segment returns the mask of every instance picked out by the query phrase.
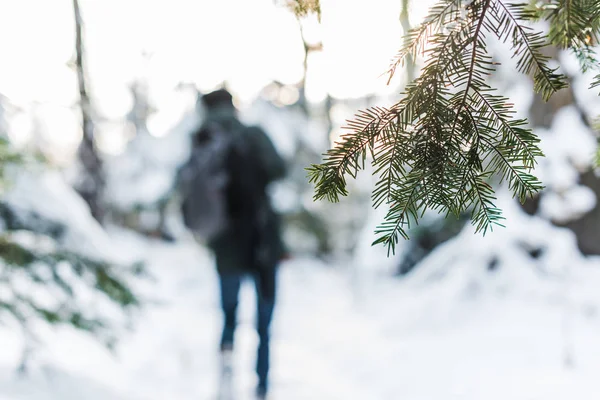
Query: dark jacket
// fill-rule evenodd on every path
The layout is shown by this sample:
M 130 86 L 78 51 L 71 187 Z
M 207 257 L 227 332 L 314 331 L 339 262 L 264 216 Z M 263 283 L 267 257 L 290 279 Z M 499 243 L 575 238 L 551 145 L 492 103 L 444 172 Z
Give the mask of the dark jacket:
M 280 219 L 272 207 L 266 189 L 271 182 L 282 178 L 285 174 L 285 163 L 275 149 L 271 141 L 261 128 L 254 126 L 249 127 L 242 124 L 236 116 L 234 109 L 225 108 L 211 111 L 203 125 L 217 123 L 227 131 L 240 135 L 240 140 L 243 140 L 252 168 L 248 167 L 248 158 L 242 160 L 233 154 L 227 161 L 230 178 L 227 190 L 227 208 L 230 220 L 228 228 L 220 235 L 208 244 L 216 256 L 217 271 L 221 274 L 252 272 L 275 268 L 285 252 L 281 234 Z

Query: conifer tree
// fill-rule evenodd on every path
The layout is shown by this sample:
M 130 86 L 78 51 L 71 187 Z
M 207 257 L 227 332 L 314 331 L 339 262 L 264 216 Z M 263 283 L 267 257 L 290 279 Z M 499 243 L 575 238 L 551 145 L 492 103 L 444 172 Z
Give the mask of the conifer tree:
M 113 346 L 117 338 L 118 323 L 94 309 L 90 309 L 82 299 L 97 298 L 109 305 L 125 311 L 140 306 L 140 299 L 130 286 L 132 278 L 144 275 L 144 267 L 138 263 L 131 265 L 116 265 L 101 259 L 92 257 L 61 245 L 61 238 L 70 227 L 32 212 L 27 214 L 21 209 L 15 210 L 12 204 L 3 197 L 14 185 L 13 177 L 18 176 L 18 171 L 40 161 L 37 157 L 31 158 L 14 150 L 8 140 L 0 135 L 0 326 L 14 322 L 20 327 L 25 343 L 20 370 L 24 372 L 31 352 L 38 339 L 35 334 L 35 326 L 41 322 L 53 325 L 67 325 L 90 334 L 109 347 Z M 52 242 L 52 246 L 34 246 L 25 244 L 18 238 L 23 232 L 45 242 Z

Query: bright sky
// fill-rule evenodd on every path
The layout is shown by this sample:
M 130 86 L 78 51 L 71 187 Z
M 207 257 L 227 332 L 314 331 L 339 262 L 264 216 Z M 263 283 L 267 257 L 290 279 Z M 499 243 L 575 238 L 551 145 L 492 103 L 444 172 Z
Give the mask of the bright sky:
M 291 84 L 300 80 L 302 73 L 302 46 L 298 26 L 292 13 L 271 0 L 80 0 L 86 27 L 86 46 L 89 75 L 93 83 L 92 90 L 100 114 L 110 119 L 120 118 L 131 108 L 131 99 L 127 86 L 134 79 L 145 75 L 149 81 L 152 98 L 159 109 L 169 107 L 175 86 L 180 82 L 193 82 L 203 90 L 209 90 L 225 80 L 241 100 L 249 100 L 270 81 L 277 80 Z M 0 0 L 0 92 L 18 106 L 29 108 L 33 102 L 39 102 L 38 113 L 53 140 L 69 142 L 78 140 L 77 124 L 69 107 L 77 101 L 76 76 L 68 64 L 73 57 L 74 41 L 72 0 Z M 328 92 L 336 97 L 356 97 L 371 93 L 382 93 L 397 89 L 387 87 L 381 75 L 401 43 L 402 30 L 398 21 L 401 0 L 322 0 L 322 24 L 307 24 L 305 30 L 308 39 L 322 40 L 325 49 L 310 59 L 307 89 L 309 99 L 319 100 Z M 412 23 L 419 22 L 431 0 L 413 0 Z M 22 129 L 27 130 L 27 121 L 21 121 Z

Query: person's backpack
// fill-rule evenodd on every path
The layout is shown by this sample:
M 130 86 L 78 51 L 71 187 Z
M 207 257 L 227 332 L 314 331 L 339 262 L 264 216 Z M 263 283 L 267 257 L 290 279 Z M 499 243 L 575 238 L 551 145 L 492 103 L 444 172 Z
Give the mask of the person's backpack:
M 225 131 L 220 125 L 215 123 L 204 127 L 198 136 L 189 159 L 180 169 L 178 178 L 181 201 L 181 213 L 185 226 L 199 238 L 206 241 L 210 241 L 226 229 L 229 222 L 226 191 L 230 177 L 227 168 L 227 162 L 234 143 L 234 135 L 230 132 Z
M 220 124 L 214 123 L 203 127 L 198 134 L 189 160 L 179 171 L 179 191 L 181 198 L 181 212 L 185 226 L 199 239 L 209 244 L 218 238 L 237 241 L 243 252 L 248 252 L 248 261 L 246 267 L 249 270 L 275 265 L 281 254 L 281 249 L 277 218 L 269 204 L 265 189 L 268 180 L 267 173 L 251 138 L 254 131 L 250 128 L 240 125 L 228 129 Z M 229 229 L 229 233 L 224 236 L 219 235 Z

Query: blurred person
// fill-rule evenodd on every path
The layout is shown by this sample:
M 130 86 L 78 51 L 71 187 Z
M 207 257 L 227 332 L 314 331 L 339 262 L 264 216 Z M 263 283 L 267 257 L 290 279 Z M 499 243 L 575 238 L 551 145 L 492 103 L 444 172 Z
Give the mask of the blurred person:
M 189 228 L 204 240 L 215 256 L 220 285 L 220 297 L 224 320 L 220 344 L 221 368 L 221 398 L 228 397 L 224 392 L 231 391 L 232 365 L 238 296 L 242 282 L 247 277 L 254 281 L 257 297 L 257 330 L 259 338 L 256 366 L 258 378 L 257 399 L 265 399 L 268 389 L 269 355 L 269 329 L 274 310 L 276 290 L 276 273 L 279 262 L 287 256 L 281 236 L 279 218 L 272 207 L 267 191 L 268 184 L 285 176 L 285 163 L 264 131 L 260 127 L 244 125 L 238 118 L 231 94 L 223 88 L 205 95 L 200 99 L 205 111 L 204 123 L 194 135 L 192 156 L 182 171 L 188 171 L 187 193 L 182 205 L 183 220 Z

